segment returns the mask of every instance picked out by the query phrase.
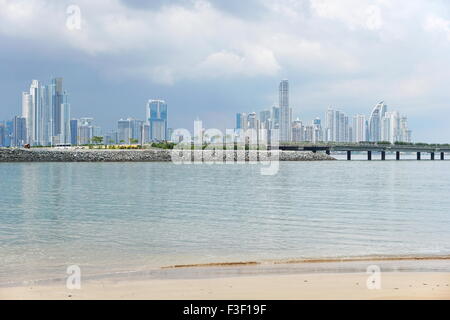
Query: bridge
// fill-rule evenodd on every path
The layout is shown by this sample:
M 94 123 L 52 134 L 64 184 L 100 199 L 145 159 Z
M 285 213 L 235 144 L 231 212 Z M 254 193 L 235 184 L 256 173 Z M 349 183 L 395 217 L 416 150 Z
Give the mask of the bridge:
M 331 152 L 347 152 L 347 160 L 352 160 L 352 152 L 367 152 L 367 160 L 372 160 L 372 154 L 376 152 L 381 154 L 381 160 L 386 160 L 386 153 L 390 152 L 396 154 L 396 160 L 401 160 L 401 153 L 417 153 L 417 160 L 421 160 L 423 153 L 429 154 L 431 160 L 435 160 L 435 155 L 440 153 L 440 160 L 445 160 L 445 153 L 450 153 L 450 145 L 441 146 L 437 145 L 406 145 L 384 144 L 327 144 L 308 145 L 284 144 L 280 143 L 279 150 L 294 151 L 299 151 L 326 152 L 327 154 L 331 154 Z

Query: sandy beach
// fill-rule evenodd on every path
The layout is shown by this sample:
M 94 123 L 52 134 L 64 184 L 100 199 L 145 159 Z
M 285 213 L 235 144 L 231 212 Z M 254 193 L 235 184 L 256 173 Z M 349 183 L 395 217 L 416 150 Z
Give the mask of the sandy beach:
M 381 288 L 369 290 L 366 284 L 369 275 L 365 273 L 325 273 L 282 275 L 273 275 L 196 279 L 144 280 L 121 281 L 117 280 L 96 280 L 83 282 L 80 290 L 67 290 L 64 285 L 49 285 L 0 288 L 0 299 L 157 299 L 207 299 L 290 299 L 294 300 L 299 299 L 450 299 L 450 273 L 430 272 L 391 272 L 381 274 Z

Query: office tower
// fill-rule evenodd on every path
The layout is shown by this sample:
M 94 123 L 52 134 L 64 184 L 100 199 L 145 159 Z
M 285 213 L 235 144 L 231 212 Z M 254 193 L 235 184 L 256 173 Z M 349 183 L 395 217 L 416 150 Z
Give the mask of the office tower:
M 392 111 L 394 112 L 386 112 L 381 122 L 381 140 L 384 141 L 388 141 L 392 143 L 399 141 L 403 140 L 402 139 L 400 135 L 401 131 L 400 130 L 400 116 L 398 112 L 396 111 Z
M 391 123 L 391 119 L 390 112 L 389 112 L 385 114 L 385 117 L 381 118 L 381 130 L 380 137 L 379 141 L 391 141 L 391 135 L 392 137 L 391 130 L 392 132 Z
M 376 142 L 381 141 L 381 122 L 387 111 L 387 105 L 382 101 L 374 107 L 374 108 L 369 119 L 369 141 Z
M 71 119 L 70 122 L 70 144 L 73 146 L 78 145 L 78 119 Z
M 271 116 L 271 114 L 270 110 L 265 110 L 260 112 L 260 122 L 263 123 L 264 123 L 270 120 Z
M 80 118 L 78 122 L 78 144 L 83 145 L 90 144 L 92 143 L 92 139 L 94 135 L 93 118 Z
M 22 117 L 25 118 L 27 131 L 26 139 L 26 143 L 30 143 L 31 144 L 33 125 L 33 110 L 32 106 L 31 95 L 27 92 L 23 92 L 22 95 Z
M 16 147 L 21 147 L 25 144 L 26 144 L 27 131 L 26 126 L 26 121 L 25 117 L 15 116 L 12 122 L 13 123 L 12 128 L 11 142 L 11 146 Z
M 118 135 L 117 131 L 109 131 L 103 135 L 103 143 L 106 145 L 118 144 Z
M 320 118 L 317 118 L 313 120 L 313 142 L 315 143 L 323 141 L 323 132 Z
M 167 138 L 169 142 L 173 142 L 172 139 L 172 137 L 174 130 L 173 128 L 168 128 L 168 133 Z M 144 138 L 145 136 L 145 130 L 146 132 L 145 127 L 146 125 L 144 123 Z
M 399 141 L 402 142 L 408 142 L 408 143 L 412 142 L 412 134 L 411 130 L 408 129 L 408 121 L 406 116 L 402 116 L 400 120 L 400 137 Z
M 40 91 L 41 89 L 41 115 L 39 123 L 40 131 L 39 144 L 45 146 L 53 144 L 53 127 L 52 123 L 53 119 L 52 113 L 53 103 L 53 85 L 48 85 L 46 86 L 41 86 Z
M 62 111 L 61 106 L 64 102 L 63 82 L 63 78 L 54 78 L 50 87 L 52 88 L 52 123 L 53 129 L 52 127 L 53 136 L 57 136 L 61 134 L 62 127 L 61 122 Z
M 71 144 L 71 136 L 70 113 L 70 105 L 68 102 L 68 98 L 66 93 L 64 93 L 63 96 L 63 102 L 60 107 L 59 119 L 60 123 L 59 128 L 59 134 L 55 135 L 54 139 L 54 143 L 57 144 L 65 144 L 63 145 Z
M 329 142 L 343 142 L 346 140 L 346 136 L 348 136 L 348 118 L 341 112 L 337 110 L 331 109 L 333 108 L 328 108 L 326 115 L 326 121 L 325 136 L 326 134 L 325 140 Z
M 246 115 L 242 113 L 237 113 L 236 116 L 236 121 L 235 128 L 238 129 L 243 129 L 244 125 L 244 120 L 246 117 Z
M 280 118 L 280 141 L 287 142 L 291 141 L 291 123 L 292 123 L 291 119 L 292 115 L 289 105 L 289 85 L 288 80 L 282 80 L 279 85 L 279 96 Z
M 314 126 L 312 125 L 306 125 L 304 129 L 304 141 L 309 142 L 313 142 L 314 138 Z
M 127 143 L 125 144 L 137 143 L 141 144 L 143 140 L 143 129 L 144 121 L 130 118 L 126 119 L 120 119 L 118 122 L 118 135 L 119 143 Z
M 297 118 L 292 124 L 292 141 L 295 142 L 300 142 L 304 141 L 304 128 L 302 122 Z
M 280 108 L 275 106 L 273 106 L 271 112 L 271 128 L 269 129 L 280 129 L 281 113 Z
M 150 141 L 167 141 L 168 117 L 168 110 L 166 102 L 163 100 L 149 100 L 147 104 L 146 111 L 147 115 L 146 119 L 148 126 L 149 124 Z
M 334 127 L 335 123 L 334 116 L 335 114 L 333 109 L 332 108 L 328 108 L 326 112 L 325 121 L 325 126 L 324 139 L 326 142 L 330 142 L 334 141 Z
M 247 117 L 248 128 L 251 129 L 258 129 L 258 123 L 257 114 L 254 112 L 250 113 L 249 113 Z
M 367 121 L 366 120 L 364 115 L 357 115 L 353 117 L 353 142 L 359 143 L 360 142 L 367 141 L 366 134 L 367 129 L 366 126 Z

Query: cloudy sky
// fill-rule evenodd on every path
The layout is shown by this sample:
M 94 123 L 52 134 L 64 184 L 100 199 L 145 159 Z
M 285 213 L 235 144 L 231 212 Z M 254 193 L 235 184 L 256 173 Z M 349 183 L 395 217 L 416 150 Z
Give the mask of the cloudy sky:
M 63 76 L 69 93 L 73 117 L 92 116 L 104 128 L 113 128 L 118 119 L 124 117 L 144 118 L 146 101 L 151 98 L 164 98 L 168 103 L 171 128 L 190 127 L 197 116 L 205 122 L 205 127 L 233 127 L 235 112 L 260 111 L 277 103 L 277 83 L 284 78 L 289 79 L 291 87 L 291 103 L 295 116 L 308 122 L 318 115 L 322 118 L 327 107 L 333 106 L 351 114 L 368 114 L 377 102 L 385 100 L 390 108 L 408 115 L 415 141 L 450 142 L 450 3 L 445 0 L 211 0 L 99 0 L 95 1 L 0 0 L 0 119 L 7 119 L 21 112 L 21 91 L 27 90 L 32 78 L 47 81 L 53 76 Z M 76 28 L 75 12 L 70 5 L 77 5 L 81 14 L 80 29 Z

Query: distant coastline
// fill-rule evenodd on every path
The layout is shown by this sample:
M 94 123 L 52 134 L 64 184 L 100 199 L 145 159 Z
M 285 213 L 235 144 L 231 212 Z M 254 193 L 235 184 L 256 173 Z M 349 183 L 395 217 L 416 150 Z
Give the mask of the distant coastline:
M 49 148 L 34 148 L 30 149 L 18 148 L 0 148 L 0 162 L 169 162 L 173 159 L 171 158 L 172 150 L 160 149 L 150 149 L 136 150 L 118 149 L 114 150 L 108 149 L 101 149 Z M 321 161 L 336 160 L 336 159 L 324 153 L 317 153 L 302 151 L 280 151 L 279 161 Z M 203 156 L 203 161 L 207 162 L 216 161 L 220 161 L 219 157 Z M 260 154 L 268 151 L 259 151 Z M 234 157 L 236 160 L 236 154 L 234 151 Z M 248 152 L 246 158 L 248 162 Z M 192 151 L 191 155 L 195 154 Z

